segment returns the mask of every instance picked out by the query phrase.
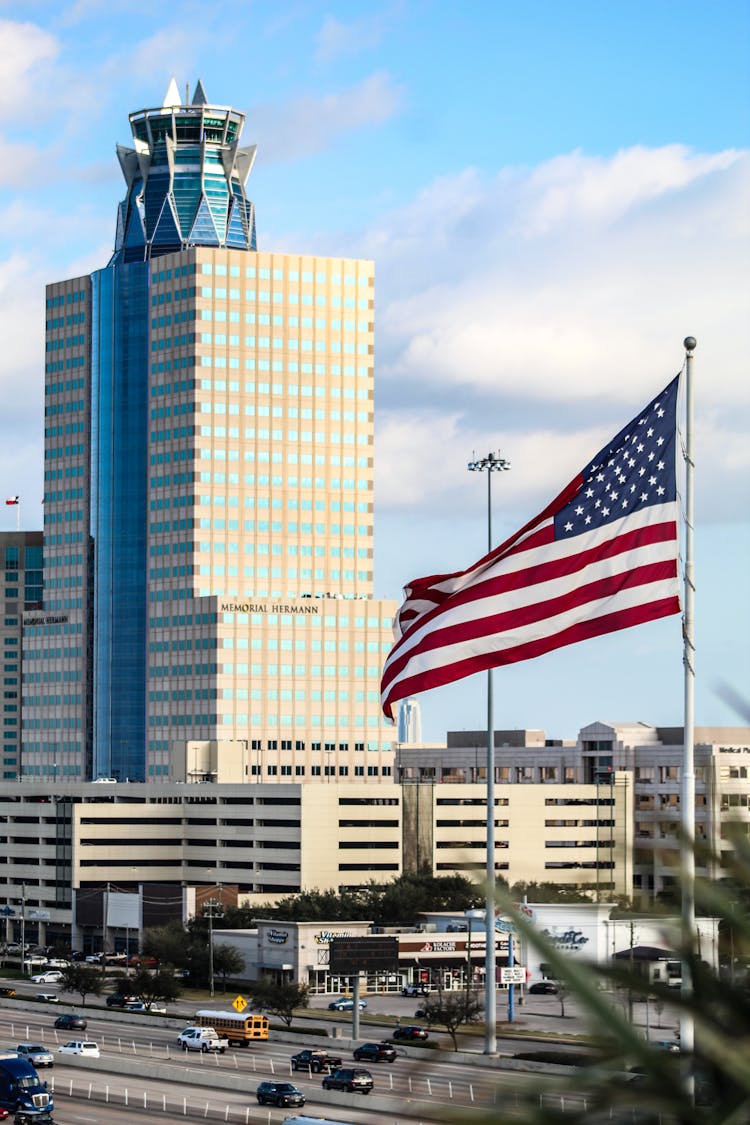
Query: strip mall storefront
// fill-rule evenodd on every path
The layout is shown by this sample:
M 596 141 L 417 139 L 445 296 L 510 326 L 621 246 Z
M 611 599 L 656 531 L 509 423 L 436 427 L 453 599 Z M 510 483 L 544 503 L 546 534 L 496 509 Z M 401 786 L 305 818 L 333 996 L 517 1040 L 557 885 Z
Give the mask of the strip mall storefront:
M 245 960 L 247 979 L 266 976 L 279 981 L 291 980 L 308 985 L 313 995 L 339 994 L 350 990 L 352 982 L 347 978 L 329 975 L 330 940 L 335 937 L 366 937 L 373 932 L 369 922 L 335 923 L 300 923 L 257 920 L 257 930 L 214 930 L 214 943 L 235 945 Z M 445 989 L 466 989 L 468 974 L 476 986 L 484 982 L 485 952 L 484 933 L 472 933 L 469 950 L 469 933 L 412 932 L 388 932 L 399 941 L 398 966 L 393 971 L 363 974 L 360 979 L 361 993 L 399 993 L 407 985 L 424 984 Z M 507 934 L 497 933 L 496 952 L 498 966 L 507 960 Z

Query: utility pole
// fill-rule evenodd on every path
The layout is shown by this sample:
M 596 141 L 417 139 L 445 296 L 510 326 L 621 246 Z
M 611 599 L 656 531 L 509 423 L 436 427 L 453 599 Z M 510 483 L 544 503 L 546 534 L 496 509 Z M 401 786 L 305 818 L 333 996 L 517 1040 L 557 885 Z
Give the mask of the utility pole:
M 25 884 L 22 883 L 21 888 L 21 974 L 25 975 L 25 952 L 26 948 L 25 931 L 25 907 L 26 903 L 25 888 Z
M 212 898 L 203 904 L 202 912 L 204 916 L 208 918 L 209 928 L 209 987 L 210 995 L 213 999 L 215 993 L 214 982 L 213 930 L 213 924 L 214 918 L 219 918 L 223 917 L 223 905 L 220 899 L 216 899 Z

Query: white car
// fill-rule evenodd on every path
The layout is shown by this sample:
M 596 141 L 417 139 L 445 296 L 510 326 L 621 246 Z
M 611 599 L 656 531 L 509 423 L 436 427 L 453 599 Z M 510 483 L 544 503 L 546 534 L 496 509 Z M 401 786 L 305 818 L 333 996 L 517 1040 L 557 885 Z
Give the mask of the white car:
M 71 1041 L 58 1048 L 58 1053 L 99 1058 L 100 1052 L 98 1044 L 92 1041 Z
M 157 1014 L 166 1014 L 166 1008 L 155 1003 L 148 1005 L 144 1002 L 141 1001 L 137 1002 L 127 1003 L 124 1008 L 125 1011 L 136 1012 L 149 1012 Z
M 34 994 L 34 1000 L 41 1002 L 54 1003 L 59 1003 L 59 998 L 57 994 L 39 992 L 41 993 Z
M 55 984 L 60 982 L 63 978 L 63 974 L 60 970 L 54 969 L 37 974 L 31 977 L 31 981 L 34 983 L 49 984 Z

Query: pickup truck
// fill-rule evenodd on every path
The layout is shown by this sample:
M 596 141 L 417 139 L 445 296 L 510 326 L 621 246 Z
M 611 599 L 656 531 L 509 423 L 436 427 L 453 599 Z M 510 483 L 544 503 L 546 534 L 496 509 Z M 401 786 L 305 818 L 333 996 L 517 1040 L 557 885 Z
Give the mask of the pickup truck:
M 193 1050 L 198 1050 L 205 1053 L 210 1052 L 224 1053 L 228 1046 L 228 1040 L 220 1037 L 214 1028 L 208 1027 L 187 1027 L 178 1035 L 177 1042 L 184 1051 Z
M 314 1049 L 304 1049 L 291 1057 L 290 1062 L 292 1070 L 303 1070 L 314 1073 L 319 1073 L 323 1071 L 330 1071 L 342 1066 L 343 1058 L 329 1054 L 326 1050 Z

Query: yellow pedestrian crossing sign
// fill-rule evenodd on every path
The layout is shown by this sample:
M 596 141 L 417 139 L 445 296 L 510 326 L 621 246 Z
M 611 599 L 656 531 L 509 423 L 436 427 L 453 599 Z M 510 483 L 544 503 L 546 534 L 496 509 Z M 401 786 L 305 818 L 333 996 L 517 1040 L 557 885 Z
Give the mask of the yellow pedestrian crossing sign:
M 233 1002 L 233 1006 L 238 1013 L 242 1013 L 247 1006 L 247 1002 L 242 995 L 238 995 Z

